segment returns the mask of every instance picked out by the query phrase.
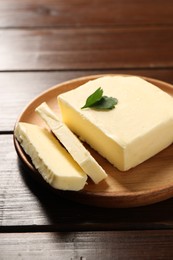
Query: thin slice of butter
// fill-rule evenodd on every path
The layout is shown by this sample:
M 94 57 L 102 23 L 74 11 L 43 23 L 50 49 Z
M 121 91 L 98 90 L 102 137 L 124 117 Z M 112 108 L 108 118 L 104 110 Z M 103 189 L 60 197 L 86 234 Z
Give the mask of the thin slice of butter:
M 48 130 L 32 124 L 19 122 L 15 129 L 15 136 L 23 148 L 26 153 L 31 157 L 33 164 L 43 177 L 52 187 L 63 190 L 72 190 L 77 191 L 83 189 L 86 183 L 87 176 L 70 155 L 62 146 L 54 136 Z
M 45 102 L 36 108 L 36 112 L 38 112 L 41 117 L 46 123 L 58 139 L 64 146 L 71 155 L 73 158 L 80 166 L 83 170 L 96 184 L 98 183 L 107 177 L 107 175 L 104 170 L 96 161 L 91 155 L 89 152 L 83 145 L 80 141 L 64 123 L 59 120 L 56 114 L 52 111 L 48 105 Z
M 125 171 L 141 163 L 170 145 L 173 141 L 173 98 L 159 88 L 139 77 L 133 76 L 120 76 L 106 76 L 90 81 L 79 87 L 63 94 L 59 95 L 58 100 L 64 123 L 75 133 L 97 151 L 111 163 L 120 170 Z M 89 108 L 85 109 L 81 109 L 89 95 L 101 86 L 105 96 L 114 97 L 118 99 L 118 103 L 115 108 L 109 111 L 97 111 Z

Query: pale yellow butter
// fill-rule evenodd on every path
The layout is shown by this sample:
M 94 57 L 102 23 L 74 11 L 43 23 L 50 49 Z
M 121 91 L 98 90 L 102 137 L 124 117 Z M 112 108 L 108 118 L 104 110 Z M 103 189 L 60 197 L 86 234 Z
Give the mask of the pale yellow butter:
M 84 140 L 110 162 L 120 170 L 125 171 L 141 163 L 167 147 L 173 142 L 173 98 L 169 95 L 157 87 L 139 77 L 133 76 L 105 76 L 89 82 L 75 89 L 58 96 L 58 101 L 62 114 L 63 120 L 67 126 L 83 140 Z M 89 108 L 85 109 L 80 109 L 85 103 L 88 96 L 100 87 L 104 90 L 104 95 L 114 97 L 118 99 L 118 103 L 115 108 L 109 111 L 96 111 Z
M 17 139 L 20 143 L 26 153 L 30 156 L 35 167 L 41 174 L 42 176 L 52 187 L 63 190 L 81 190 L 86 185 L 87 176 L 70 155 L 62 146 L 58 141 L 49 131 L 38 126 L 27 123 L 23 123 L 19 122 L 15 129 L 15 135 Z
M 71 155 L 73 158 L 80 166 L 83 170 L 96 184 L 98 183 L 107 177 L 107 175 L 104 170 L 96 161 L 91 155 L 89 152 L 83 145 L 80 141 L 63 122 L 60 121 L 55 113 L 51 110 L 49 106 L 44 102 L 36 108 L 36 112 L 38 112 L 41 117 L 46 123 L 58 139 L 64 146 Z

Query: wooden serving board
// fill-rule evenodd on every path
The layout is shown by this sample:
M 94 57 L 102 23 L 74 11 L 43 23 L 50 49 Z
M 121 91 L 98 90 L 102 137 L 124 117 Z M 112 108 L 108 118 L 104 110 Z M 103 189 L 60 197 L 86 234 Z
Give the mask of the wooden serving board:
M 91 153 L 108 174 L 108 178 L 100 183 L 96 185 L 90 180 L 83 190 L 78 192 L 68 191 L 62 191 L 56 190 L 57 193 L 65 197 L 76 201 L 85 204 L 104 207 L 132 207 L 146 205 L 154 203 L 173 197 L 173 144 L 169 147 L 155 156 L 136 167 L 126 172 L 121 172 L 114 167 L 105 159 L 87 145 L 86 146 Z M 37 124 L 41 126 L 46 126 L 40 118 L 35 112 L 35 108 L 45 100 L 51 108 L 61 117 L 57 102 L 57 96 L 62 93 L 75 88 L 90 80 L 97 78 L 104 75 L 96 75 L 94 76 L 89 76 L 76 79 L 62 83 L 51 88 L 34 99 L 25 109 L 20 116 L 17 121 Z M 29 159 L 25 154 L 16 139 L 14 138 L 15 147 L 19 156 L 27 167 L 29 168 L 31 173 L 40 175 L 35 169 Z M 167 83 L 154 79 L 143 77 L 146 80 L 154 84 L 166 92 L 173 96 L 173 86 Z

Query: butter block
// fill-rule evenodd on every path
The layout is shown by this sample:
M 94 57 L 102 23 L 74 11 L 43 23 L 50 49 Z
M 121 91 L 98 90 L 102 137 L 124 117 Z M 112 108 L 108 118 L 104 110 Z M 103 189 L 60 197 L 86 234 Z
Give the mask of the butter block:
M 26 153 L 30 156 L 34 166 L 40 173 L 45 180 L 53 187 L 57 189 L 66 190 L 73 190 L 77 191 L 83 189 L 86 183 L 87 176 L 70 155 L 62 146 L 54 136 L 48 130 L 32 124 L 19 122 L 15 129 L 15 136 L 23 148 Z
M 139 77 L 133 76 L 120 76 L 106 76 L 90 81 L 79 87 L 58 96 L 58 100 L 64 123 L 75 133 L 97 151 L 111 163 L 121 171 L 125 171 L 143 162 L 156 154 L 168 146 L 173 142 L 173 98 L 169 95 L 154 85 Z M 85 109 L 81 109 L 89 95 L 90 95 L 100 87 L 104 90 L 104 95 L 114 97 L 118 99 L 118 103 L 114 109 L 107 111 L 97 111 L 89 108 Z
M 86 148 L 83 145 L 80 141 L 64 123 L 59 120 L 57 115 L 52 111 L 48 105 L 44 102 L 36 108 L 36 112 L 38 112 L 41 117 L 46 123 L 54 134 L 58 139 L 64 146 L 71 155 L 73 158 L 80 166 L 83 170 L 96 184 L 98 183 L 107 177 L 107 175 L 104 170 L 96 161 Z

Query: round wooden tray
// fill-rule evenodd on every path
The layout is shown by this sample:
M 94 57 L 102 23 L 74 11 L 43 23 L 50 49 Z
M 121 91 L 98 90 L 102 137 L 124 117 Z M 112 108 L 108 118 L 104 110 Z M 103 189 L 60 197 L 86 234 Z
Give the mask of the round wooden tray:
M 132 207 L 146 205 L 158 202 L 173 197 L 173 145 L 172 145 L 166 149 L 150 159 L 136 167 L 126 172 L 120 172 L 96 152 L 88 146 L 86 145 L 91 153 L 108 174 L 108 178 L 97 185 L 96 185 L 89 180 L 88 183 L 82 191 L 77 192 L 56 190 L 56 192 L 65 197 L 78 202 L 85 204 L 104 207 Z M 49 89 L 34 99 L 24 110 L 16 122 L 26 122 L 36 124 L 42 126 L 46 126 L 35 112 L 35 108 L 41 103 L 45 101 L 47 102 L 49 106 L 61 116 L 60 113 L 57 102 L 57 96 L 62 93 L 75 88 L 90 80 L 97 78 L 104 75 L 95 75 L 75 79 L 55 86 Z M 31 173 L 40 175 L 35 169 L 30 160 L 14 137 L 14 142 L 17 153 L 24 163 L 30 170 Z M 155 79 L 143 77 L 146 80 L 154 84 L 166 92 L 173 96 L 173 86 L 167 83 Z

